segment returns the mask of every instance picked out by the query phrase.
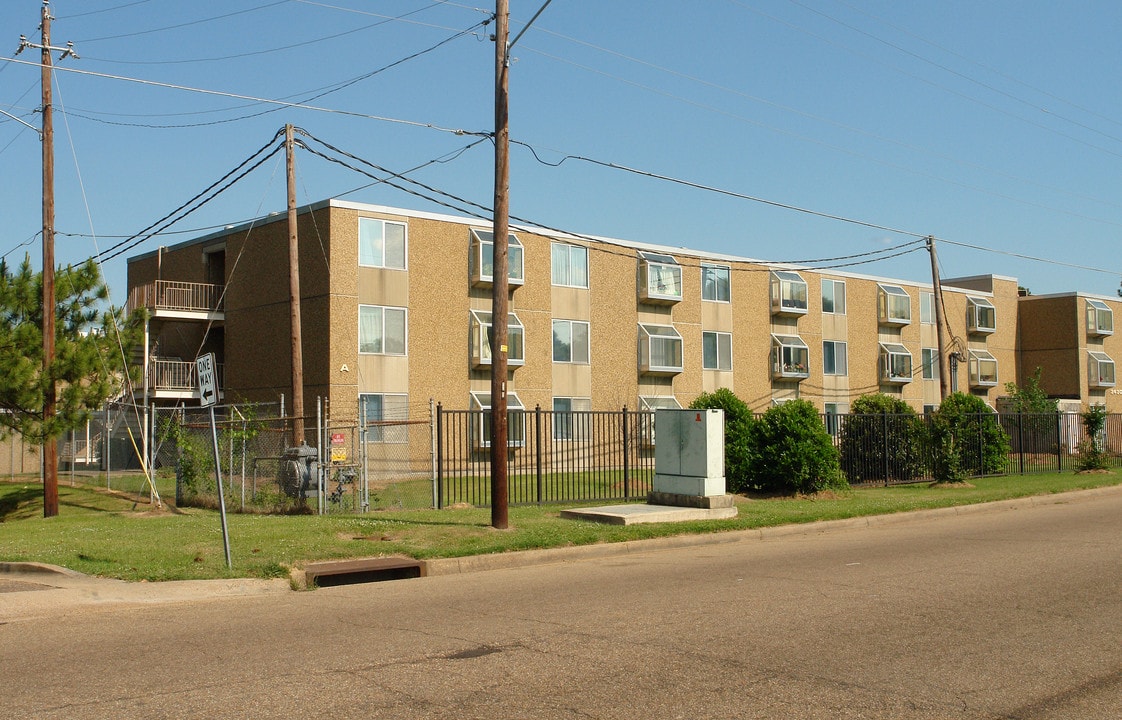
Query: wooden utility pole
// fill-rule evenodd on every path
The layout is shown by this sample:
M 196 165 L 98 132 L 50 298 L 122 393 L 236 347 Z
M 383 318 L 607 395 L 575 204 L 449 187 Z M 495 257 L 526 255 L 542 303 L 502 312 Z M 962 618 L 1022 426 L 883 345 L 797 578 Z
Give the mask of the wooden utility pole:
M 41 16 L 41 44 L 35 45 L 21 35 L 18 53 L 27 48 L 39 48 L 41 52 L 42 129 L 41 134 L 42 158 L 42 309 L 43 376 L 49 379 L 55 356 L 55 341 L 56 323 L 54 221 L 55 212 L 54 191 L 54 164 L 52 102 L 52 51 L 61 51 L 60 60 L 68 56 L 77 57 L 70 43 L 66 48 L 55 48 L 50 45 L 51 19 L 48 0 L 43 1 Z M 57 390 L 53 381 L 48 381 L 44 394 L 42 412 L 44 435 L 42 458 L 44 517 L 58 516 L 58 438 L 48 432 L 56 413 Z
M 495 157 L 493 223 L 493 256 L 491 334 L 491 440 L 490 444 L 492 527 L 505 530 L 508 526 L 508 490 L 507 443 L 508 427 L 506 383 L 507 379 L 508 303 L 509 162 L 508 82 L 509 60 L 509 0 L 496 0 L 495 53 Z
M 292 384 L 293 445 L 302 445 L 305 440 L 302 351 L 302 337 L 300 295 L 299 256 L 296 203 L 294 143 L 294 127 L 290 124 L 286 124 L 287 190 L 287 201 L 289 241 L 290 311 Z
M 929 235 L 926 239 L 926 245 L 930 256 L 934 297 L 934 310 L 937 338 L 938 367 L 940 388 L 940 399 L 945 400 L 948 395 L 948 382 L 949 378 L 948 359 L 945 349 L 944 334 L 945 320 L 943 316 L 943 308 L 942 293 L 934 237 Z

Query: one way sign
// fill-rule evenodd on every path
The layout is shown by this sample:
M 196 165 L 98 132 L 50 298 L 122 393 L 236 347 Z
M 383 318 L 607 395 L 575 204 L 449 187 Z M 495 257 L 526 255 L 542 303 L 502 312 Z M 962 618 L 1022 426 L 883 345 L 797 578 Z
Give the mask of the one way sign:
M 196 358 L 196 375 L 201 407 L 209 407 L 216 404 L 218 395 L 215 368 L 214 353 L 208 353 Z

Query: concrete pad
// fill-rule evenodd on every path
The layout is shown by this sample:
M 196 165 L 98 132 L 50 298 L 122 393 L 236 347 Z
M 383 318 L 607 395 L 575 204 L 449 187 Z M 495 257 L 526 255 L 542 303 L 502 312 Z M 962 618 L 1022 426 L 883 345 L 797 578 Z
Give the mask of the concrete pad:
M 728 519 L 736 516 L 738 512 L 737 507 L 703 508 L 642 504 L 627 504 L 621 505 L 574 509 L 561 511 L 560 518 L 575 519 L 618 525 L 628 525 L 644 523 L 662 523 L 698 520 Z

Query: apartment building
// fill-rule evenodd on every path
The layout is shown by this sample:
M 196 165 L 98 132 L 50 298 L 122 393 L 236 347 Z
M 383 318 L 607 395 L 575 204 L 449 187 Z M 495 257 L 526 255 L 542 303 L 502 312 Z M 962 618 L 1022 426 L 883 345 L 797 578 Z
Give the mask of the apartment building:
M 699 251 L 514 227 L 509 238 L 508 405 L 511 409 L 604 410 L 687 406 L 699 393 L 729 387 L 757 411 L 794 398 L 807 399 L 826 413 L 844 413 L 858 396 L 879 391 L 900 397 L 919 411 L 938 404 L 940 394 L 934 294 L 930 283 L 773 264 Z M 489 221 L 327 199 L 298 210 L 305 408 L 327 398 L 333 417 L 397 418 L 433 399 L 451 409 L 487 409 L 490 405 L 490 347 L 493 240 Z M 193 359 L 203 352 L 215 352 L 226 399 L 271 402 L 291 394 L 288 237 L 286 216 L 277 214 L 129 259 L 130 303 L 151 308 L 144 394 L 150 402 L 171 403 L 193 397 Z M 979 395 L 992 405 L 1018 375 L 1018 337 L 1021 308 L 1014 278 L 987 275 L 942 281 L 947 353 L 958 359 L 950 386 Z
M 1020 372 L 1027 377 L 1038 367 L 1042 369 L 1041 385 L 1050 396 L 1060 399 L 1065 407 L 1076 409 L 1092 404 L 1105 406 L 1110 413 L 1122 412 L 1122 389 L 1116 389 L 1115 358 L 1122 357 L 1122 337 L 1115 337 L 1113 321 L 1115 310 L 1122 308 L 1122 301 L 1116 298 L 1074 292 L 1037 296 L 1025 296 L 1020 299 Z

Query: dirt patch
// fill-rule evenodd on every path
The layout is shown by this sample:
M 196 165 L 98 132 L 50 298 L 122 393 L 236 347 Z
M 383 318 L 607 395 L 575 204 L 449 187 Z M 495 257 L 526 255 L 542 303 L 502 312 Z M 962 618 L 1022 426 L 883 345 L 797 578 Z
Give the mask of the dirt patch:
M 934 488 L 961 489 L 968 489 L 976 487 L 972 484 L 965 481 L 958 482 L 934 482 L 929 485 L 929 487 Z

